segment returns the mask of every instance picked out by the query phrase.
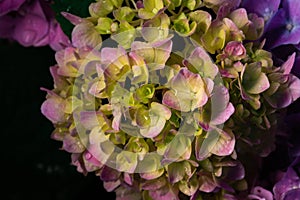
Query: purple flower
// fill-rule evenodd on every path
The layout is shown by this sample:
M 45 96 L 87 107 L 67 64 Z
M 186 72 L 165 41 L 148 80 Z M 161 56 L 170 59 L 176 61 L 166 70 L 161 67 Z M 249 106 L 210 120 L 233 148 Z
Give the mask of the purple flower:
M 3 15 L 5 16 L 0 16 L 0 38 L 11 38 L 12 33 L 13 33 L 16 21 L 17 20 L 13 17 L 9 15 Z
M 30 1 L 25 2 L 25 0 L 19 1 L 20 5 L 16 3 L 16 0 L 10 1 L 5 0 L 0 2 L 0 38 L 3 38 L 15 40 L 25 47 L 32 46 L 41 46 L 50 45 L 51 48 L 56 51 L 60 50 L 71 45 L 69 40 L 62 30 L 59 24 L 55 20 L 55 16 L 48 2 L 38 0 Z M 9 11 L 18 11 L 12 15 Z M 21 7 L 21 3 L 24 3 Z
M 16 21 L 16 26 L 12 37 L 22 45 L 26 47 L 31 46 L 42 46 L 46 45 L 48 41 L 46 36 L 49 30 L 49 25 L 47 21 L 46 17 L 43 12 L 42 8 L 38 0 L 31 5 L 26 8 L 26 11 L 31 11 L 29 14 L 29 12 L 24 16 Z
M 273 200 L 273 196 L 271 192 L 259 186 L 257 186 L 253 188 L 250 195 L 248 195 L 248 199 L 253 200 Z
M 281 180 L 277 183 L 275 185 L 273 189 L 274 195 L 276 200 L 288 200 L 292 199 L 295 200 L 299 200 L 300 198 L 300 179 L 299 175 L 300 165 L 300 157 L 297 157 L 295 160 L 288 169 L 287 171 Z
M 57 21 L 53 20 L 52 21 L 50 25 L 49 36 L 49 44 L 52 49 L 56 51 L 58 51 L 63 49 L 66 47 L 71 46 L 71 44 L 67 36 L 65 35 Z
M 0 3 L 0 16 L 6 15 L 8 13 L 12 11 L 17 11 L 26 0 L 1 0 Z
M 300 13 L 299 15 L 300 6 L 299 2 L 296 0 L 283 0 L 282 4 L 282 8 L 278 10 L 278 11 L 270 21 L 268 26 L 266 32 L 265 38 L 267 38 L 266 43 L 266 47 L 269 48 L 274 48 L 281 45 L 290 44 L 298 44 L 300 41 Z
M 48 89 L 41 88 L 42 90 L 47 91 L 48 95 L 49 95 L 49 99 L 48 99 L 43 103 L 41 107 L 41 111 L 45 117 L 46 116 L 51 122 L 55 123 L 60 122 L 64 122 L 65 114 L 64 112 L 65 106 L 64 100 L 62 98 L 51 91 L 46 90 Z
M 243 0 L 240 6 L 246 8 L 249 13 L 255 13 L 261 17 L 263 17 L 265 20 L 266 21 L 270 20 L 275 13 L 276 13 L 278 9 L 280 4 L 280 0 Z

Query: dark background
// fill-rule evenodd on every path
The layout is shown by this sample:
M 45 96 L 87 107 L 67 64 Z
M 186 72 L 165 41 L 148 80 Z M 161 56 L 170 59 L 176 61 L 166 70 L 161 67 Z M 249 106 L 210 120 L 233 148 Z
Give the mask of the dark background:
M 94 198 L 101 199 L 114 199 L 114 193 L 106 193 L 99 178 L 92 173 L 86 176 L 76 171 L 76 168 L 70 164 L 70 154 L 61 150 L 60 151 L 61 143 L 49 138 L 53 129 L 52 124 L 40 113 L 40 107 L 45 98 L 45 92 L 41 91 L 40 87 L 53 89 L 53 82 L 48 67 L 55 64 L 54 53 L 49 47 L 27 48 L 11 42 L 0 40 L 1 98 L 0 97 L 2 111 L 1 124 L 4 128 L 1 132 L 1 175 L 0 179 L 2 187 L 1 191 L 1 199 L 10 200 L 18 200 L 27 199 L 34 200 L 38 199 L 47 200 L 78 200 Z

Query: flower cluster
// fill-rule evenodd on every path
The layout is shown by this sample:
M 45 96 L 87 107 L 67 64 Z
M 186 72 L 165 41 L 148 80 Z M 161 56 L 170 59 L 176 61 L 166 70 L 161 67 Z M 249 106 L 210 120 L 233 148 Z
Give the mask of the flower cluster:
M 51 10 L 50 3 L 45 1 L 39 0 L 2 0 L 0 3 L 0 38 L 10 39 L 15 40 L 25 47 L 32 46 L 36 46 L 34 47 L 49 45 L 54 50 L 60 50 L 66 47 L 71 45 L 69 40 L 67 36 L 62 31 L 60 26 L 55 19 L 53 11 Z
M 264 49 L 264 42 L 257 41 L 264 33 L 264 18 L 239 7 L 240 1 L 214 0 L 164 0 L 125 1 L 121 0 L 99 0 L 89 6 L 90 18 L 81 18 L 68 13 L 62 13 L 75 27 L 72 33 L 72 47 L 68 47 L 56 53 L 57 65 L 51 67 L 51 73 L 54 80 L 54 90 L 42 89 L 47 92 L 47 99 L 41 107 L 42 112 L 56 127 L 51 137 L 63 142 L 63 149 L 72 154 L 72 162 L 81 173 L 95 172 L 101 178 L 107 191 L 115 191 L 118 199 L 151 199 L 155 200 L 172 199 L 271 199 L 273 194 L 256 186 L 248 196 L 248 191 L 255 182 L 255 175 L 249 159 L 253 157 L 253 162 L 260 162 L 259 158 L 268 156 L 275 148 L 274 142 L 278 123 L 285 108 L 300 97 L 300 80 L 290 73 L 297 55 L 291 54 L 285 62 L 277 66 L 273 64 L 272 54 Z M 283 188 L 278 184 L 274 190 L 278 191 Z
M 243 0 L 241 6 L 245 7 L 249 11 L 255 13 L 259 16 L 265 18 L 266 27 L 262 39 L 266 39 L 266 48 L 273 51 L 272 52 L 277 61 L 282 62 L 282 60 L 286 58 L 287 54 L 286 52 L 297 52 L 295 68 L 294 66 L 293 71 L 298 77 L 300 74 L 300 22 L 299 12 L 300 8 L 297 0 L 276 0 L 272 1 L 268 0 L 264 0 L 260 1 L 256 0 L 255 1 Z
M 296 52 L 295 57 L 295 62 L 292 71 L 297 77 L 300 77 L 300 51 L 299 46 L 300 42 L 299 25 L 299 5 L 297 1 L 293 0 L 276 0 L 272 1 L 268 0 L 258 1 L 253 1 L 243 0 L 241 6 L 245 7 L 247 10 L 255 13 L 265 19 L 266 26 L 263 35 L 260 40 L 265 40 L 266 42 L 265 48 L 271 51 L 274 61 L 279 64 L 283 63 L 289 54 Z M 279 183 L 278 180 L 274 182 L 275 186 L 273 190 L 276 199 L 296 199 L 299 195 L 297 192 L 300 186 L 298 181 L 299 177 L 296 166 L 299 165 L 299 139 L 297 135 L 299 131 L 297 127 L 299 122 L 299 101 L 297 101 L 289 110 L 285 119 L 285 124 L 286 128 L 283 134 L 281 132 L 281 137 L 284 136 L 285 140 L 277 143 L 282 146 L 289 152 L 289 162 L 285 164 L 285 168 L 282 169 L 278 168 L 276 170 L 287 171 L 286 174 Z M 275 156 L 279 157 L 284 155 L 278 151 Z M 279 161 L 275 159 L 272 164 L 274 165 L 278 165 Z M 293 183 L 292 187 L 288 186 Z M 285 169 L 290 164 L 287 170 Z M 278 188 L 280 184 L 280 190 Z

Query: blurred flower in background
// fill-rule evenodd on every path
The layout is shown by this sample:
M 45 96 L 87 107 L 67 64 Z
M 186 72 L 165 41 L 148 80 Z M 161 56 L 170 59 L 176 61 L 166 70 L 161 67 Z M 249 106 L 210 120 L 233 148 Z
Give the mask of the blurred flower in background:
M 40 0 L 4 0 L 0 2 L 0 38 L 14 40 L 18 42 L 25 47 L 34 46 L 36 47 L 48 45 L 55 51 L 60 50 L 68 46 L 70 46 L 70 42 L 67 36 L 65 35 L 57 21 L 55 19 L 55 14 L 52 10 L 50 5 L 52 1 Z
M 295 61 L 292 67 L 292 73 L 298 77 L 300 77 L 300 15 L 300 6 L 299 1 L 295 0 L 243 0 L 241 6 L 246 8 L 247 10 L 255 13 L 262 17 L 264 17 L 266 25 L 264 33 L 260 40 L 265 40 L 265 48 L 272 52 L 272 56 L 275 63 L 282 64 L 287 57 L 293 52 L 295 52 Z M 298 100 L 288 108 L 287 116 L 285 119 L 284 129 L 280 136 L 286 139 L 282 140 L 277 140 L 277 148 L 285 149 L 285 153 L 289 153 L 288 157 L 282 152 L 277 151 L 274 156 L 270 165 L 277 166 L 275 170 L 280 170 L 275 173 L 277 176 L 277 180 L 273 181 L 274 186 L 273 188 L 274 198 L 277 200 L 299 199 L 300 195 L 300 181 L 299 177 L 300 151 L 299 137 L 300 107 L 300 101 Z M 284 156 L 285 157 L 284 161 L 277 159 Z M 259 191 L 265 191 L 264 189 Z
M 292 68 L 293 73 L 299 77 L 300 73 L 300 12 L 300 6 L 299 1 L 295 0 L 243 0 L 240 6 L 245 8 L 249 11 L 255 13 L 260 16 L 264 18 L 266 24 L 264 34 L 261 38 L 261 40 L 265 40 L 265 48 L 272 51 L 274 61 L 281 64 L 292 52 L 296 52 L 296 60 L 293 69 Z

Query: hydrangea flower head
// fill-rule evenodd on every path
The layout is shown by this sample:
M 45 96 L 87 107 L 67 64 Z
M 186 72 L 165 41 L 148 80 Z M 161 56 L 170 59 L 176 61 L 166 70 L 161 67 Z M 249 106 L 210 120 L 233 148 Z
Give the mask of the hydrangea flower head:
M 259 39 L 263 32 L 264 19 L 254 14 L 248 14 L 245 9 L 238 8 L 240 1 L 175 1 L 147 0 L 136 2 L 105 0 L 99 0 L 89 6 L 91 18 L 81 18 L 67 13 L 63 13 L 75 26 L 72 33 L 72 46 L 56 53 L 57 65 L 51 68 L 54 84 L 54 90 L 47 90 L 47 99 L 41 107 L 42 112 L 55 126 L 52 137 L 63 142 L 63 149 L 72 154 L 72 162 L 81 173 L 95 172 L 103 182 L 107 191 L 115 191 L 118 199 L 230 199 L 247 198 L 247 184 L 252 184 L 247 176 L 244 164 L 239 158 L 244 155 L 253 154 L 265 157 L 274 149 L 274 141 L 278 111 L 295 101 L 300 96 L 299 87 L 300 80 L 290 73 L 295 57 L 294 53 L 282 66 L 274 66 L 271 54 L 263 49 L 263 44 L 252 41 Z M 255 189 L 253 195 L 260 196 Z M 108 36 L 110 40 L 103 40 Z

